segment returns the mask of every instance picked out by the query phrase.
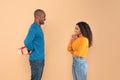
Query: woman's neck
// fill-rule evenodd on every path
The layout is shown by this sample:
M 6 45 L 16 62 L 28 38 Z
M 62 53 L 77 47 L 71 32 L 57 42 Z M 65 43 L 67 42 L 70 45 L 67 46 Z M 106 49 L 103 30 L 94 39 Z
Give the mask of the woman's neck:
M 82 34 L 79 34 L 78 37 L 82 37 Z

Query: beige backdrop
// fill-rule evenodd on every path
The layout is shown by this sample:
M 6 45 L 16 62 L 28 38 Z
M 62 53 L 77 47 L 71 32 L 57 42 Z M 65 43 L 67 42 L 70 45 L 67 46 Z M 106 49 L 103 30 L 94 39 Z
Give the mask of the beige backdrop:
M 46 18 L 46 22 L 44 26 L 43 26 L 45 37 L 46 54 L 45 67 L 42 80 L 73 80 L 72 77 L 72 72 L 71 68 L 72 63 L 72 59 L 71 55 L 67 52 L 67 45 L 70 38 L 70 36 L 73 32 L 75 25 L 78 21 L 85 21 L 89 23 L 93 32 L 93 44 L 94 42 L 93 47 L 90 48 L 89 53 L 87 58 L 89 66 L 88 71 L 88 80 L 120 80 L 119 74 L 120 70 L 120 47 L 119 49 L 120 41 L 120 36 L 117 34 L 120 34 L 120 1 L 118 0 L 0 0 L 0 80 L 30 80 L 30 68 L 29 64 L 28 57 L 27 55 L 23 56 L 18 54 L 17 51 L 19 47 L 23 44 L 23 41 L 27 33 L 28 29 L 30 25 L 33 21 L 34 20 L 33 15 L 34 10 L 38 8 L 44 9 L 47 15 Z

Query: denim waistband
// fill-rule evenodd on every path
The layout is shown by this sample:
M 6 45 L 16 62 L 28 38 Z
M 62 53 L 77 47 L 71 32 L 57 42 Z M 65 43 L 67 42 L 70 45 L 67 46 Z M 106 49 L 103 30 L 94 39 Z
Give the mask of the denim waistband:
M 77 62 L 75 61 L 80 62 L 78 61 L 82 62 L 80 61 L 85 62 L 86 62 L 86 58 L 82 57 L 73 57 L 73 61 Z
M 86 59 L 83 57 L 76 57 L 78 56 L 72 58 L 77 58 Z

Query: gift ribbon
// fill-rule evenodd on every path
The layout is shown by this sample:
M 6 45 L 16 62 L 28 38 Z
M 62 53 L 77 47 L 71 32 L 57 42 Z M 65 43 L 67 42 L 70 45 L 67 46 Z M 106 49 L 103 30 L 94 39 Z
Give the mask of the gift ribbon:
M 21 50 L 22 55 L 24 55 L 23 49 L 27 47 L 24 46 L 18 49 Z

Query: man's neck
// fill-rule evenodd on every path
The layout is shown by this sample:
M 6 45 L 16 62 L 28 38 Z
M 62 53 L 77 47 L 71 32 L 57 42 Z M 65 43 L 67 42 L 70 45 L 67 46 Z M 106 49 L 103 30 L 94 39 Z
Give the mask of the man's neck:
M 33 21 L 39 25 L 42 25 L 36 20 Z

